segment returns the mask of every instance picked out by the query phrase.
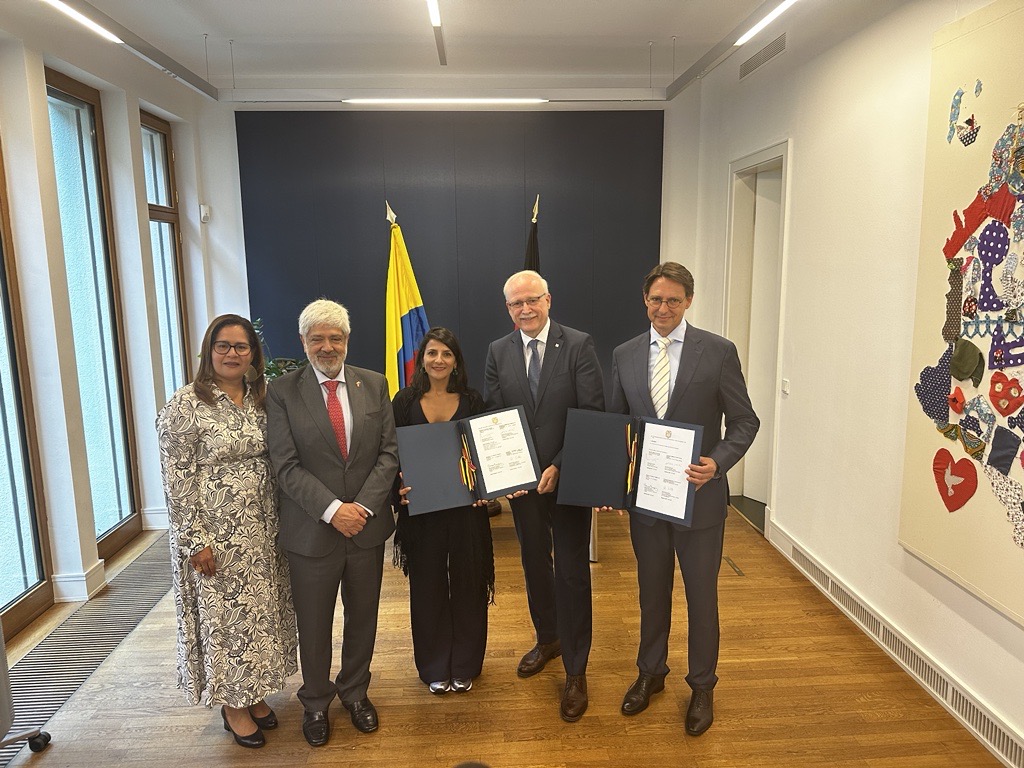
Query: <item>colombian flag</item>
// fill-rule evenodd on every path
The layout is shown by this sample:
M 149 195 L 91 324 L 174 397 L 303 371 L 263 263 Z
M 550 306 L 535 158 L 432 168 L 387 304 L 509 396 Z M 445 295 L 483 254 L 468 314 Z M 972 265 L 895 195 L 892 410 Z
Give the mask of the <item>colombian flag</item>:
M 429 326 L 400 226 L 392 222 L 389 264 L 386 293 L 386 355 L 385 374 L 388 382 L 390 395 L 393 399 L 397 391 L 410 383 L 415 369 L 415 356 L 419 345 Z

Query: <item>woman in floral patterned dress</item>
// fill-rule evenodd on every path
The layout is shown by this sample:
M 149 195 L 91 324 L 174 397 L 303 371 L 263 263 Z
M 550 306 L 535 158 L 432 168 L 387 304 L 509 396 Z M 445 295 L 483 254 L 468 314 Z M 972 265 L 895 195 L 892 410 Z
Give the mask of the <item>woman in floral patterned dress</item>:
M 263 699 L 283 689 L 286 677 L 296 672 L 296 632 L 286 561 L 276 544 L 278 526 L 275 487 L 266 445 L 265 383 L 263 353 L 251 322 L 237 315 L 223 315 L 213 320 L 203 340 L 199 369 L 194 381 L 178 390 L 156 419 L 164 484 L 169 510 L 173 588 L 177 612 L 177 681 L 190 704 L 220 704 L 224 726 L 242 747 L 263 747 L 264 732 L 277 726 L 277 718 Z

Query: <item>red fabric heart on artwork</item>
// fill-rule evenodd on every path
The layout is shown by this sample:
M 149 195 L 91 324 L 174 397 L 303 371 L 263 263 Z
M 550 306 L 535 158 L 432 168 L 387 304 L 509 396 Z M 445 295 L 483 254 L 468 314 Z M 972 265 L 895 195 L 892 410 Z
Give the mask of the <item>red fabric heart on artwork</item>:
M 933 462 L 933 473 L 940 496 L 949 512 L 953 512 L 963 507 L 974 494 L 977 489 L 978 478 L 976 469 L 971 459 L 967 458 L 954 462 L 953 457 L 949 451 L 943 448 L 936 453 Z
M 966 399 L 961 388 L 958 385 L 949 396 L 949 405 L 952 410 L 959 414 L 963 413 L 966 403 Z
M 1024 405 L 1024 390 L 1017 378 L 1010 379 L 1001 371 L 996 371 L 991 377 L 989 396 L 994 408 L 1005 418 Z

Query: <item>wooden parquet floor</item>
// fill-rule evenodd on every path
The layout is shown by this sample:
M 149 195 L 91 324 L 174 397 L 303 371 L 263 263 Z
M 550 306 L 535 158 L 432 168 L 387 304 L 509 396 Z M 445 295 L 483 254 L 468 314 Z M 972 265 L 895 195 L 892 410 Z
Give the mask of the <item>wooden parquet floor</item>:
M 743 575 L 724 562 L 720 574 L 722 644 L 713 728 L 699 738 L 687 737 L 682 725 L 687 704 L 685 600 L 677 572 L 668 686 L 643 714 L 628 719 L 619 713 L 623 693 L 634 678 L 639 616 L 634 562 L 625 518 L 603 515 L 599 523 L 600 562 L 593 565 L 595 636 L 588 674 L 590 709 L 578 724 L 566 724 L 558 717 L 558 699 L 565 676 L 558 661 L 533 678 L 522 680 L 515 675 L 516 662 L 533 643 L 511 514 L 492 518 L 496 552 L 497 604 L 491 608 L 489 645 L 484 670 L 469 693 L 431 697 L 414 672 L 409 628 L 407 584 L 400 572 L 386 565 L 371 696 L 381 716 L 381 730 L 366 736 L 355 731 L 341 707 L 332 708 L 333 737 L 325 748 L 311 749 L 300 734 L 302 708 L 294 696 L 300 677 L 291 678 L 288 689 L 270 699 L 282 726 L 267 733 L 268 745 L 258 752 L 237 747 L 222 728 L 218 712 L 185 705 L 174 685 L 174 607 L 166 597 L 46 726 L 54 742 L 40 755 L 23 750 L 11 765 L 45 768 L 162 768 L 226 766 L 451 766 L 474 759 L 494 768 L 677 766 L 684 768 L 720 768 L 738 766 L 844 766 L 866 768 L 910 768 L 996 766 L 1000 763 L 757 533 L 732 512 L 726 534 L 725 553 Z

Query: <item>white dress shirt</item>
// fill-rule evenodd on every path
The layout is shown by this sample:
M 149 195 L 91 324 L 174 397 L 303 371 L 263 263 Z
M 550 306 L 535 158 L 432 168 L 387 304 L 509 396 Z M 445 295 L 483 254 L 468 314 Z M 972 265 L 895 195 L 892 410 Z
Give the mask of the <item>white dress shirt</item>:
M 326 408 L 328 395 L 327 388 L 323 386 L 324 382 L 331 381 L 338 381 L 341 385 L 337 388 L 336 393 L 342 409 L 345 424 L 346 442 L 346 453 L 351 449 L 353 430 L 353 423 L 352 412 L 345 379 L 345 370 L 343 365 L 341 370 L 336 377 L 329 377 L 317 369 L 313 369 L 317 379 Z M 336 511 L 343 504 L 340 500 L 334 499 L 322 515 L 322 521 L 330 524 Z M 370 515 L 374 515 L 373 511 L 360 504 Z

